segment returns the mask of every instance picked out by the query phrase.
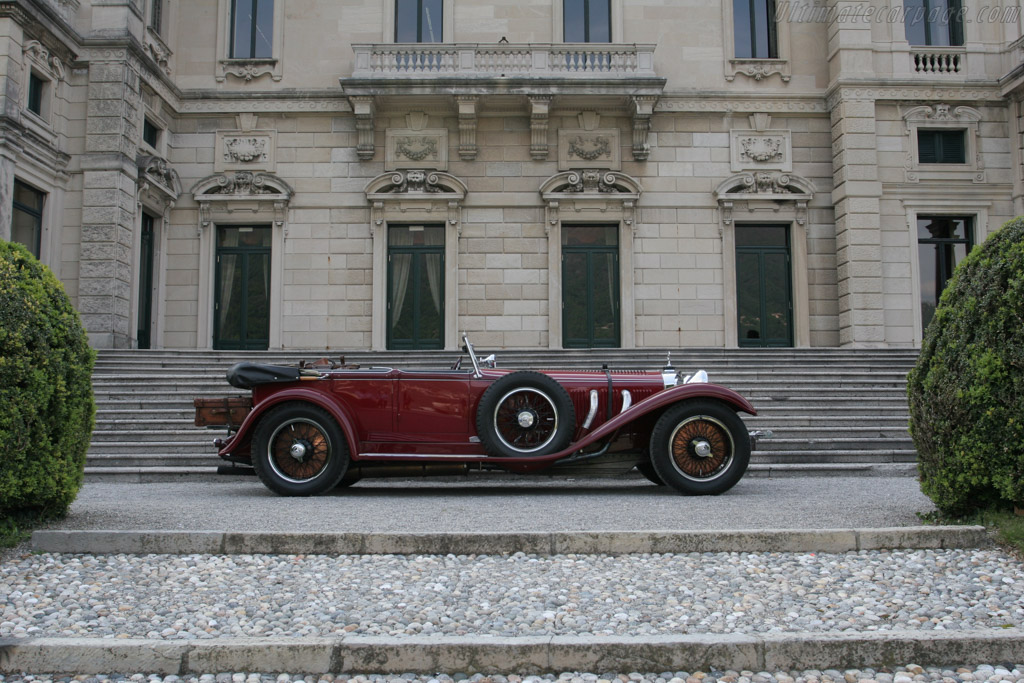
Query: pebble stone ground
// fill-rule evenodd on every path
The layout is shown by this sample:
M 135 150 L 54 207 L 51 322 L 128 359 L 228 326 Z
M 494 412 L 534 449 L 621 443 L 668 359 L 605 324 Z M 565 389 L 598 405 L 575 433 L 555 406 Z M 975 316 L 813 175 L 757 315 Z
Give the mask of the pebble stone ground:
M 1024 567 L 999 549 L 972 549 L 822 553 L 741 553 L 602 555 L 182 555 L 110 555 L 30 554 L 23 548 L 0 558 L 0 638 L 62 637 L 137 638 L 171 641 L 242 637 L 293 637 L 338 635 L 419 636 L 615 635 L 821 633 L 899 630 L 1016 629 L 1024 628 Z M 417 523 L 434 530 L 541 530 L 552 524 L 570 528 L 826 528 L 915 524 L 916 513 L 930 509 L 912 481 L 827 479 L 742 482 L 733 495 L 686 505 L 637 482 L 565 490 L 532 483 L 513 491 L 452 485 L 394 490 L 393 485 L 298 504 L 267 496 L 255 482 L 194 486 L 89 486 L 61 528 L 273 529 L 299 531 L 328 519 L 332 530 L 418 531 Z M 986 683 L 1021 681 L 1023 667 L 1010 662 L 950 662 L 947 667 L 925 669 L 911 664 L 886 670 L 622 672 L 432 676 L 222 672 L 177 677 L 134 672 L 73 676 L 5 672 L 0 683 L 550 683 Z M 323 511 L 360 511 L 355 518 Z M 554 514 L 565 509 L 578 510 L 577 517 Z M 839 496 L 852 505 L 834 505 Z
M 92 676 L 50 676 L 43 674 L 0 675 L 0 683 L 298 683 L 962 683 L 1013 683 L 1024 678 L 1023 668 L 1009 663 L 1002 665 L 982 665 L 974 667 L 925 668 L 912 664 L 891 669 L 866 669 L 786 671 L 767 672 L 735 671 L 638 673 L 592 673 L 570 672 L 542 675 L 468 675 L 463 674 L 426 676 L 412 674 L 396 675 L 323 674 L 319 675 L 240 673 L 211 673 L 187 676 L 132 674 L 119 674 Z
M 180 639 L 329 636 L 347 634 L 381 636 L 439 636 L 656 635 L 742 633 L 751 634 L 1020 628 L 1024 623 L 1024 569 L 1018 561 L 997 549 L 949 549 L 829 553 L 717 553 L 605 555 L 212 555 L 25 555 L 0 566 L 0 637 L 82 637 Z

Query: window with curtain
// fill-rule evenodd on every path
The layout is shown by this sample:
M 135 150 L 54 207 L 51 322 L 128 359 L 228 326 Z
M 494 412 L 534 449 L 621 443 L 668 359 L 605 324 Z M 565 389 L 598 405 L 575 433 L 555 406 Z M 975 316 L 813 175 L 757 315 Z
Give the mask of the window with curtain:
M 445 229 L 443 225 L 411 225 L 407 226 L 388 226 L 388 303 L 387 344 L 390 349 L 417 349 L 444 348 L 444 257 Z
M 273 57 L 273 23 L 274 5 L 273 0 L 232 0 L 231 10 L 231 28 L 230 59 L 252 59 Z
M 443 41 L 443 27 L 442 18 L 443 4 L 442 0 L 396 0 L 395 25 L 395 41 L 399 43 L 438 43 Z
M 735 57 L 739 59 L 778 59 L 775 0 L 733 0 L 733 10 Z
M 904 18 L 906 40 L 913 46 L 962 46 L 964 42 L 962 0 L 904 0 L 905 20 Z
M 563 41 L 570 43 L 611 43 L 611 15 L 610 0 L 564 0 L 563 11 Z
M 15 180 L 13 201 L 11 241 L 19 243 L 27 247 L 36 258 L 40 258 L 41 246 L 42 220 L 45 193 L 39 191 L 20 181 Z

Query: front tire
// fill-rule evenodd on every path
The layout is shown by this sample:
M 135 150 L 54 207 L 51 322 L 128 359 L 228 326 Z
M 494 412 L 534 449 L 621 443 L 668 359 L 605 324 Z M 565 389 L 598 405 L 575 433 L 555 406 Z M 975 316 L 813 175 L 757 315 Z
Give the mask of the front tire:
M 307 403 L 296 402 L 283 404 L 272 409 L 261 419 L 254 432 L 252 442 L 252 462 L 257 475 L 266 487 L 282 496 L 305 496 L 316 495 L 331 490 L 341 481 L 347 471 L 349 460 L 348 448 L 343 434 L 336 422 L 325 410 Z
M 717 495 L 730 489 L 740 480 L 748 466 L 750 454 L 750 441 L 743 422 L 735 412 L 722 404 L 711 401 L 687 401 L 669 408 L 658 420 L 651 434 L 651 460 L 656 473 L 668 486 L 685 495 Z
M 501 377 L 485 390 L 478 404 L 476 422 L 478 435 L 488 453 L 495 456 L 510 457 L 522 457 L 541 456 L 557 452 L 569 445 L 575 429 L 575 413 L 572 401 L 565 389 L 548 375 L 532 371 L 518 371 Z

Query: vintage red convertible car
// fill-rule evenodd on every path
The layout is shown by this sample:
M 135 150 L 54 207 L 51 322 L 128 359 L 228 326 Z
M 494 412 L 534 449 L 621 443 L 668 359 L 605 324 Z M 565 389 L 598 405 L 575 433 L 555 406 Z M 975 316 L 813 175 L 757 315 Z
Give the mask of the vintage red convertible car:
M 576 472 L 582 467 L 610 475 L 636 468 L 653 481 L 686 494 L 719 494 L 731 488 L 745 474 L 752 440 L 737 412 L 756 414 L 753 405 L 734 391 L 708 382 L 704 371 L 683 379 L 669 363 L 662 371 L 572 370 L 533 371 L 498 369 L 493 355 L 479 359 L 467 337 L 462 338 L 472 367 L 462 368 L 462 356 L 448 369 L 409 370 L 378 367 L 303 365 L 296 367 L 238 363 L 227 372 L 230 384 L 252 392 L 242 399 L 196 399 L 197 425 L 227 425 L 230 437 L 215 440 L 221 459 L 253 468 L 266 487 L 281 495 L 316 495 L 367 477 L 464 473 L 474 469 L 516 472 Z

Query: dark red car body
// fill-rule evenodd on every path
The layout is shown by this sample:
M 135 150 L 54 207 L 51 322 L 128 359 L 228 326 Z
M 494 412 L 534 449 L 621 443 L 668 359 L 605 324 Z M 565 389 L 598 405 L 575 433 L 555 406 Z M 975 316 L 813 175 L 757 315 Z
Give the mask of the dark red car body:
M 260 469 L 261 450 L 269 451 L 263 469 L 273 475 L 275 457 L 293 465 L 284 449 L 293 442 L 312 449 L 317 434 L 329 442 L 336 425 L 345 448 L 330 443 L 331 457 L 345 457 L 346 478 L 332 484 L 349 483 L 361 477 L 411 471 L 408 465 L 417 465 L 424 474 L 462 469 L 494 469 L 524 473 L 599 459 L 617 459 L 626 471 L 635 465 L 655 481 L 663 479 L 651 464 L 652 433 L 668 411 L 683 414 L 687 405 L 716 424 L 743 456 L 739 478 L 749 456 L 749 438 L 735 413 L 756 413 L 749 401 L 728 388 L 704 382 L 684 384 L 671 368 L 661 371 L 572 370 L 513 371 L 479 364 L 469 345 L 473 368 L 421 370 L 347 367 L 314 370 L 248 366 L 265 374 L 282 373 L 267 380 L 231 381 L 237 386 L 252 386 L 252 407 L 235 433 L 218 443 L 220 457 L 237 464 L 255 465 L 265 484 L 282 494 L 297 495 L 323 492 L 324 484 L 307 491 L 275 488 Z M 572 422 L 571 436 L 566 445 L 552 441 L 536 449 L 515 443 L 515 437 L 534 428 L 551 402 L 551 423 Z M 314 423 L 314 437 L 290 437 L 277 422 L 307 429 Z M 498 453 L 492 445 L 491 427 L 506 434 L 511 448 Z M 568 396 L 572 415 L 557 414 L 565 404 L 559 386 Z M 501 410 L 512 409 L 510 426 L 501 426 Z M 505 396 L 485 397 L 492 386 Z

